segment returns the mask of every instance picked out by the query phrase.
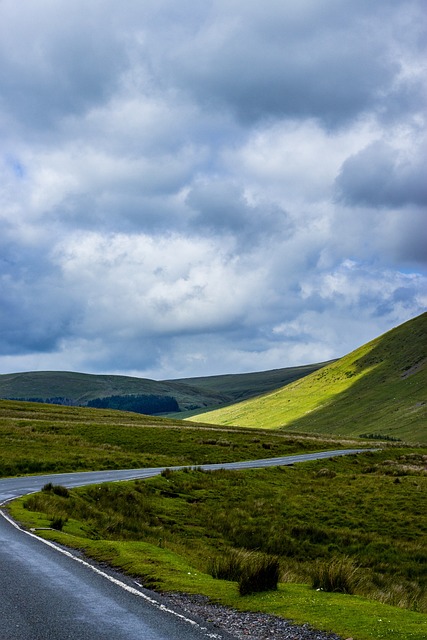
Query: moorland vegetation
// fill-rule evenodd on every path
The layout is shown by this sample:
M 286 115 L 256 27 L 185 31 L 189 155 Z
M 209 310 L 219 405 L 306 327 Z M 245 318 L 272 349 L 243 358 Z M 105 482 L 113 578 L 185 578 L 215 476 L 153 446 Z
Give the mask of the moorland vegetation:
M 0 476 L 127 468 L 155 467 L 202 464 L 264 458 L 313 451 L 327 450 L 332 447 L 353 447 L 357 441 L 343 438 L 339 440 L 318 436 L 271 433 L 264 430 L 251 432 L 249 437 L 246 429 L 217 427 L 118 411 L 0 400 Z
M 22 498 L 11 506 L 13 516 L 33 527 L 51 527 L 51 531 L 39 531 L 43 536 L 82 550 L 88 555 L 138 577 L 145 586 L 159 590 L 206 594 L 212 599 L 235 607 L 270 611 L 360 640 L 423 638 L 427 626 L 426 565 L 427 558 L 425 506 L 427 449 L 382 444 L 382 449 L 351 456 L 268 469 L 206 472 L 196 468 L 174 471 L 167 469 L 155 478 L 123 483 L 98 485 L 70 490 L 48 484 L 41 493 Z

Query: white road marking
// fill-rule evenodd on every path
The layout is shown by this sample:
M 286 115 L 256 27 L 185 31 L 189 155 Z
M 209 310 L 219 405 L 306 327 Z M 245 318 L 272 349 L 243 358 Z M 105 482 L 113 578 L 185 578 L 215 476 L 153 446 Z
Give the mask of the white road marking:
M 221 640 L 222 636 L 217 634 L 210 633 L 207 628 L 200 625 L 195 621 L 169 608 L 135 588 L 113 577 L 82 559 L 77 557 L 70 552 L 58 546 L 53 542 L 44 539 L 30 532 L 23 529 L 7 515 L 4 511 L 0 510 L 0 514 L 14 527 L 21 532 L 33 538 L 38 541 L 43 543 L 73 560 L 90 569 L 97 574 L 103 577 L 128 592 L 138 597 L 142 598 L 156 608 L 164 612 L 166 612 L 203 631 L 205 636 L 212 639 Z M 135 582 L 139 587 L 144 588 L 139 583 Z

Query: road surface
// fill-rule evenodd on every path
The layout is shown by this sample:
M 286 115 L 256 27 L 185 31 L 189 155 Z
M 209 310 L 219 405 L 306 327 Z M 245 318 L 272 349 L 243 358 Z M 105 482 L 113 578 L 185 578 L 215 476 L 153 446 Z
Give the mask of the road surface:
M 170 611 L 162 602 L 161 596 L 147 590 L 133 580 L 86 561 L 76 552 L 66 550 L 19 528 L 3 512 L 0 521 L 0 640 L 203 640 L 207 638 L 229 640 L 230 636 L 209 626 L 205 621 L 190 619 L 179 611 Z M 0 479 L 0 505 L 13 498 L 40 490 L 46 482 L 72 487 L 90 484 L 150 477 L 161 473 L 162 468 L 70 473 Z M 202 465 L 204 470 L 254 468 L 289 465 L 305 461 L 358 453 L 362 449 L 349 449 L 233 463 Z

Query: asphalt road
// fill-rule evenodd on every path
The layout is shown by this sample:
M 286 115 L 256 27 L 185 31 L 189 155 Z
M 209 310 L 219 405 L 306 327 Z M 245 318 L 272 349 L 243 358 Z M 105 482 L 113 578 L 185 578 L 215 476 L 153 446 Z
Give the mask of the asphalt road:
M 19 528 L 3 512 L 0 521 L 0 640 L 200 640 L 208 638 L 229 639 L 226 633 L 210 628 L 206 622 L 188 618 L 180 612 L 168 610 L 163 604 L 160 596 L 142 588 L 138 583 L 103 567 L 91 564 L 74 552 L 62 548 Z M 40 490 L 45 483 L 51 482 L 69 487 L 98 483 L 149 477 L 161 473 L 161 468 L 75 473 L 0 479 L 0 505 L 13 498 Z M 299 462 L 361 452 L 359 448 L 235 463 L 203 465 L 203 469 L 239 469 L 289 465 Z

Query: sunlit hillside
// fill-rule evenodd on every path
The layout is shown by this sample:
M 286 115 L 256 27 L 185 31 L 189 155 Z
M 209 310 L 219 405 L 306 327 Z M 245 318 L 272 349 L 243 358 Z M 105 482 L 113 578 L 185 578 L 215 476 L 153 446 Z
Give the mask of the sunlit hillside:
M 216 424 L 271 428 L 281 428 L 291 431 L 324 433 L 374 437 L 379 435 L 411 442 L 427 442 L 427 312 L 366 344 L 339 360 L 304 378 L 276 391 L 224 408 L 198 415 L 197 420 Z

